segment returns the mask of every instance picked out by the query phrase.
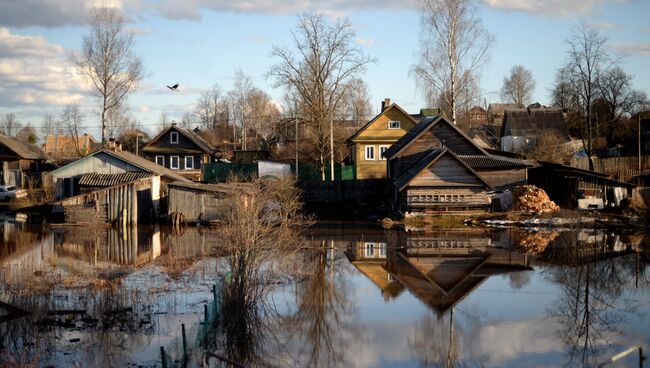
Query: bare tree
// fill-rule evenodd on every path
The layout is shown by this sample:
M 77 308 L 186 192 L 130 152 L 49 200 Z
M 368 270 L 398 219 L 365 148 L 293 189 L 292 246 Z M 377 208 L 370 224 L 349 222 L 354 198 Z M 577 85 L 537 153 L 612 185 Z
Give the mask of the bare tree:
M 0 123 L 0 133 L 11 136 L 15 135 L 20 129 L 22 125 L 19 121 L 15 113 L 7 113 L 5 115 Z
M 26 125 L 19 130 L 16 134 L 16 139 L 17 139 L 22 142 L 28 144 L 34 144 L 38 141 L 38 137 L 36 134 L 36 130 L 32 127 L 30 123 L 27 123 Z
M 607 140 L 610 144 L 613 140 L 613 133 L 617 122 L 625 115 L 632 115 L 639 105 L 643 104 L 647 97 L 644 92 L 632 89 L 632 76 L 628 74 L 619 66 L 615 66 L 601 74 L 598 80 L 598 86 L 600 93 L 600 98 L 606 109 L 604 116 L 598 116 L 598 120 L 604 121 L 607 131 Z
M 317 162 L 321 171 L 321 178 L 325 180 L 325 170 L 328 154 L 334 151 L 329 145 L 332 121 L 346 94 L 349 82 L 360 75 L 373 59 L 366 55 L 361 48 L 355 45 L 355 33 L 349 19 L 342 19 L 330 24 L 323 15 L 308 13 L 299 16 L 297 28 L 293 33 L 293 40 L 297 53 L 285 48 L 274 47 L 271 54 L 279 59 L 279 63 L 272 67 L 268 75 L 273 78 L 275 87 L 284 87 L 294 92 L 300 100 L 302 119 L 308 128 L 318 155 Z
M 59 121 L 55 119 L 53 115 L 49 114 L 46 114 L 43 119 L 40 129 L 41 134 L 44 139 L 47 139 L 47 136 L 51 134 L 61 134 L 62 128 Z
M 565 143 L 565 139 L 554 132 L 550 131 L 546 131 L 539 135 L 535 144 L 526 156 L 531 159 L 556 163 L 563 164 L 574 154 Z
M 281 118 L 281 112 L 269 95 L 265 92 L 257 88 L 253 88 L 248 97 L 248 103 L 251 125 L 254 130 L 258 147 L 264 146 L 265 148 L 268 142 L 275 130 L 275 125 Z
M 514 104 L 520 107 L 524 107 L 529 104 L 535 87 L 535 81 L 530 70 L 527 69 L 520 65 L 514 65 L 510 71 L 509 76 L 505 77 L 501 91 L 501 96 L 504 102 Z
M 195 108 L 195 113 L 201 126 L 214 132 L 217 133 L 219 126 L 228 124 L 228 108 L 226 100 L 219 85 L 215 84 L 211 89 L 203 92 L 200 97 Z
M 140 125 L 138 121 L 131 116 L 129 108 L 124 104 L 121 103 L 108 111 L 107 115 L 106 124 L 107 133 L 109 138 L 116 138 L 122 135 L 124 133 L 139 128 Z
M 457 111 L 457 100 L 464 90 L 465 86 L 472 83 L 476 84 L 480 69 L 487 59 L 489 50 L 494 41 L 494 37 L 482 27 L 480 18 L 476 14 L 476 4 L 470 0 L 420 0 L 419 7 L 421 12 L 422 34 L 420 57 L 420 62 L 411 69 L 417 83 L 426 96 L 443 96 L 450 109 L 452 122 L 456 123 Z
M 599 97 L 600 92 L 598 82 L 601 75 L 610 68 L 611 60 L 605 46 L 607 39 L 597 31 L 589 28 L 586 24 L 580 23 L 573 31 L 572 35 L 567 41 L 569 48 L 566 63 L 561 69 L 562 78 L 564 83 L 568 83 L 569 91 L 573 95 L 572 100 L 577 102 L 577 110 L 584 149 L 589 157 L 589 169 L 594 170 L 593 161 L 591 157 L 593 152 L 593 144 L 596 123 L 592 113 L 593 102 Z
M 73 56 L 73 60 L 84 74 L 89 78 L 92 83 L 94 93 L 101 101 L 101 112 L 102 144 L 106 143 L 106 130 L 109 111 L 117 106 L 124 99 L 127 94 L 135 89 L 138 83 L 143 78 L 144 73 L 141 61 L 133 52 L 133 34 L 125 30 L 125 18 L 119 9 L 111 7 L 93 8 L 89 21 L 92 30 L 84 39 L 81 53 Z
M 161 129 L 165 129 L 171 125 L 171 121 L 170 121 L 168 113 L 164 111 L 162 111 L 159 116 L 158 123 L 161 127 Z
M 372 114 L 372 106 L 370 101 L 370 97 L 368 93 L 368 86 L 362 79 L 354 78 L 348 84 L 347 94 L 345 98 L 345 109 L 344 114 L 346 118 L 354 121 L 357 129 L 361 127 L 366 122 L 369 120 Z
M 72 104 L 66 106 L 60 117 L 61 124 L 68 133 L 74 143 L 74 147 L 78 155 L 82 157 L 90 153 L 90 147 L 81 146 L 79 141 L 81 126 L 82 128 L 83 117 L 78 104 Z

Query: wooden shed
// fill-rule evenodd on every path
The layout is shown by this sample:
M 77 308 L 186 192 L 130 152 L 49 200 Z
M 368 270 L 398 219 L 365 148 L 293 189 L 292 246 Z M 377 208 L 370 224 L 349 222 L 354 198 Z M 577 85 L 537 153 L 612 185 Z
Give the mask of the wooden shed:
M 222 215 L 222 204 L 224 199 L 229 196 L 238 195 L 245 195 L 248 191 L 251 185 L 246 183 L 226 184 L 206 184 L 186 182 L 176 182 L 168 185 L 168 216 L 172 216 L 175 214 L 182 214 L 184 221 L 188 223 L 213 222 L 219 222 Z

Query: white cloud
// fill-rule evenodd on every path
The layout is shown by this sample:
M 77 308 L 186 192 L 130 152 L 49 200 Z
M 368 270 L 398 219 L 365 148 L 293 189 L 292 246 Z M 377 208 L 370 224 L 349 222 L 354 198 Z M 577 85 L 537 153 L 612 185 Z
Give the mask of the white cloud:
M 616 24 L 607 22 L 596 22 L 592 23 L 589 23 L 588 26 L 593 29 L 602 30 L 611 30 L 620 28 L 620 26 Z
M 611 45 L 614 49 L 626 55 L 645 56 L 650 56 L 650 43 L 618 43 Z
M 249 42 L 259 44 L 266 44 L 270 43 L 270 39 L 268 37 L 260 36 L 247 36 L 242 38 L 244 39 L 242 40 Z
M 0 28 L 0 106 L 33 105 L 64 105 L 80 101 L 88 87 L 84 79 L 67 59 L 66 52 L 62 46 L 47 42 L 43 37 L 26 36 L 15 34 L 4 28 Z
M 367 46 L 370 47 L 375 45 L 375 43 L 374 39 L 370 38 L 366 38 L 358 37 L 356 39 L 356 43 L 363 46 Z
M 148 113 L 150 110 L 150 108 L 146 105 L 142 105 L 139 109 L 140 112 L 144 113 Z
M 607 2 L 623 3 L 627 0 L 569 0 L 571 1 L 563 0 L 482 0 L 486 5 L 493 8 L 510 11 L 518 11 L 528 13 L 535 15 L 560 16 L 575 15 L 586 15 L 591 14 L 595 7 L 599 7 Z

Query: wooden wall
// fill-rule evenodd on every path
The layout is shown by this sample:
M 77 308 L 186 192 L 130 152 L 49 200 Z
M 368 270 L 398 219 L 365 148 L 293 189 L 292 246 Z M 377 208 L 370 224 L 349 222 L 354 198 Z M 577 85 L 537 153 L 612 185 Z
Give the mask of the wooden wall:
M 410 182 L 409 187 L 419 187 L 467 184 L 474 185 L 484 185 L 479 178 L 449 154 L 446 154 L 440 158 L 432 165 L 428 168 L 422 171 Z
M 499 170 L 487 169 L 476 169 L 475 171 L 494 189 L 511 189 L 516 186 L 525 185 L 527 181 L 527 168 L 522 168 L 520 169 L 503 169 Z

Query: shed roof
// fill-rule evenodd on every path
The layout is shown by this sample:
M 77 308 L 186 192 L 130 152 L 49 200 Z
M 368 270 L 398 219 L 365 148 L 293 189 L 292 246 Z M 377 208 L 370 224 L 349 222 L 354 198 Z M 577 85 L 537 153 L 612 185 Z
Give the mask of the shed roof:
M 0 133 L 0 145 L 4 146 L 8 149 L 16 154 L 20 159 L 37 160 L 44 160 L 48 161 L 52 160 L 48 155 L 37 148 L 23 143 L 13 137 L 8 136 Z
M 523 168 L 536 166 L 533 163 L 518 159 L 497 156 L 491 155 L 487 156 L 477 155 L 459 155 L 457 157 L 473 169 L 498 168 Z
M 129 182 L 140 179 L 151 177 L 152 173 L 128 171 L 127 172 L 116 174 L 110 174 L 88 173 L 82 175 L 79 181 L 79 186 L 100 187 L 107 187 Z
M 197 191 L 208 192 L 226 193 L 239 192 L 247 192 L 251 190 L 253 184 L 245 183 L 214 183 L 208 184 L 192 182 L 174 182 L 168 184 L 168 187 L 178 187 Z

